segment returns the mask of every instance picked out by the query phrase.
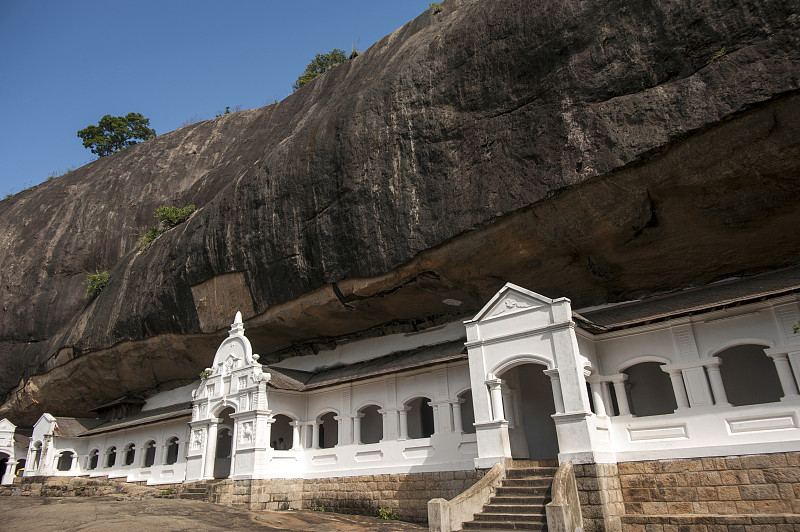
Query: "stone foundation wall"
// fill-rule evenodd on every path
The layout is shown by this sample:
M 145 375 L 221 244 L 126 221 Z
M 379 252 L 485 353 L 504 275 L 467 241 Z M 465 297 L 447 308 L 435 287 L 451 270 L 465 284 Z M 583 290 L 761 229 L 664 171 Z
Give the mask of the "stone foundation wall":
M 701 532 L 755 529 L 767 531 L 800 530 L 800 452 L 755 455 L 669 460 L 575 465 L 575 472 L 586 532 L 622 530 L 640 532 L 666 532 L 688 530 Z
M 800 453 L 777 453 L 771 454 L 679 460 L 618 463 L 619 476 L 626 514 L 651 515 L 705 514 L 722 515 L 745 514 L 800 514 Z
M 290 508 L 377 516 L 381 508 L 391 511 L 405 521 L 427 522 L 427 504 L 430 499 L 439 497 L 450 499 L 472 486 L 486 471 L 465 471 L 377 475 L 315 479 L 240 480 L 233 483 L 232 504 L 256 510 L 264 509 L 281 510 Z
M 574 466 L 574 470 L 583 519 L 585 532 L 610 531 L 621 531 L 620 515 L 624 514 L 623 496 L 621 490 L 617 464 L 582 464 Z

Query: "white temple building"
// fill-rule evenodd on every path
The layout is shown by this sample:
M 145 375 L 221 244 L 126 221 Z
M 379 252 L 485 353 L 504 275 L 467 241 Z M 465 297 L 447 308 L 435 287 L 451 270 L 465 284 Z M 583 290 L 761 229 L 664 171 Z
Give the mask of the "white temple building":
M 568 298 L 551 299 L 512 284 L 505 285 L 472 319 L 418 332 L 356 341 L 313 355 L 288 359 L 270 366 L 262 365 L 246 336 L 239 313 L 201 380 L 189 386 L 151 396 L 146 401 L 128 397 L 96 408 L 97 420 L 42 415 L 29 438 L 15 439 L 15 427 L 7 420 L 0 421 L 0 455 L 5 471 L 2 483 L 10 483 L 14 474 L 119 477 L 135 483 L 162 484 L 217 478 L 258 479 L 345 477 L 354 475 L 485 469 L 506 458 L 554 458 L 575 463 L 614 463 L 653 459 L 739 455 L 800 450 L 800 394 L 800 336 L 792 328 L 800 319 L 800 274 L 795 269 L 728 281 L 645 300 L 574 311 Z

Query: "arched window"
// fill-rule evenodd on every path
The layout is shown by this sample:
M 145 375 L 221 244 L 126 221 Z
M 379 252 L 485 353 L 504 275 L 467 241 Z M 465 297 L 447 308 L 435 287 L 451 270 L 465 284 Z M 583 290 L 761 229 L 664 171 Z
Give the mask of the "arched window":
M 338 422 L 335 418 L 335 412 L 329 412 L 318 418 L 319 426 L 319 448 L 332 448 L 338 444 Z
M 782 394 L 782 387 L 774 363 L 763 351 L 767 346 L 749 344 L 736 346 L 726 349 L 717 355 L 720 361 L 720 373 L 728 400 L 732 405 L 737 406 L 775 402 L 780 401 Z
M 172 465 L 176 463 L 178 459 L 179 441 L 178 437 L 171 437 L 167 442 L 167 448 L 166 459 L 165 463 L 168 465 Z
M 292 448 L 293 444 L 293 431 L 290 424 L 292 420 L 287 415 L 279 414 L 274 416 L 274 420 L 271 426 L 271 448 L 275 450 L 287 450 Z
M 377 405 L 369 405 L 360 409 L 358 413 L 362 416 L 360 420 L 360 442 L 355 442 L 365 444 L 378 443 L 383 437 L 383 419 L 381 414 Z
M 26 459 L 20 459 L 17 464 L 16 468 L 15 469 L 15 476 L 19 477 L 20 475 L 21 477 L 24 472 L 24 471 L 26 463 Z
M 90 452 L 87 461 L 87 470 L 95 470 L 98 466 L 98 460 L 99 450 L 95 449 Z
M 407 412 L 407 417 L 408 437 L 412 439 L 421 438 L 429 438 L 434 432 L 434 428 L 433 409 L 430 404 L 430 399 L 423 397 L 419 397 L 408 401 L 405 405 Z
M 466 390 L 457 396 L 460 404 L 460 413 L 462 429 L 462 433 L 472 434 L 476 432 L 474 425 L 474 413 L 471 390 Z
M 128 466 L 134 464 L 135 454 L 135 443 L 130 443 L 125 449 L 125 453 L 124 464 Z
M 631 413 L 639 417 L 673 413 L 677 406 L 671 382 L 668 374 L 661 369 L 661 362 L 643 362 L 629 367 L 623 372 L 628 375 L 626 387 L 629 397 Z
M 57 471 L 69 471 L 71 470 L 74 453 L 70 451 L 63 451 L 59 456 L 57 463 Z
M 143 467 L 147 468 L 153 466 L 155 461 L 156 445 L 154 440 L 149 440 L 145 445 L 145 451 L 144 456 Z
M 112 467 L 115 465 L 116 461 L 116 457 L 117 451 L 115 446 L 111 446 L 107 451 L 106 467 Z

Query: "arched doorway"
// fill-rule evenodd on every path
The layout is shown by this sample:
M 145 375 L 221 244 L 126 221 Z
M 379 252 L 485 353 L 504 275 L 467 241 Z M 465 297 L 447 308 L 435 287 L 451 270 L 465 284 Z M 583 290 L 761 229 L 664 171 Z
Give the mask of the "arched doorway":
M 233 444 L 233 421 L 230 415 L 235 412 L 232 407 L 227 407 L 220 412 L 218 419 L 218 423 L 216 445 L 214 467 L 214 478 L 228 478 L 230 475 Z
M 6 483 L 6 475 L 10 478 L 13 477 L 14 471 L 5 471 L 8 465 L 9 459 L 9 455 L 4 453 L 0 453 L 0 483 Z
M 34 443 L 33 448 L 32 454 L 33 468 L 34 471 L 38 471 L 40 465 L 42 446 L 42 442 L 38 441 Z
M 547 459 L 557 457 L 559 450 L 555 423 L 551 416 L 556 412 L 550 378 L 542 372 L 547 368 L 541 364 L 525 363 L 512 368 L 497 376 L 503 380 L 503 402 L 505 418 L 509 423 L 509 435 L 511 446 L 512 457 L 522 459 Z

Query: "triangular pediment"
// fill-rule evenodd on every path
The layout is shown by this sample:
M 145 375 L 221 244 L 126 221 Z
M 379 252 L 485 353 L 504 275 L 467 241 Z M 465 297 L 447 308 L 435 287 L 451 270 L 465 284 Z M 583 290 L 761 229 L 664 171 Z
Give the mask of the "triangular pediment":
M 8 420 L 9 419 L 3 418 L 0 422 L 0 432 L 14 432 L 16 428 L 17 427 Z
M 477 322 L 526 311 L 534 310 L 542 307 L 551 306 L 554 300 L 518 286 L 511 283 L 507 283 L 483 308 L 470 322 Z

